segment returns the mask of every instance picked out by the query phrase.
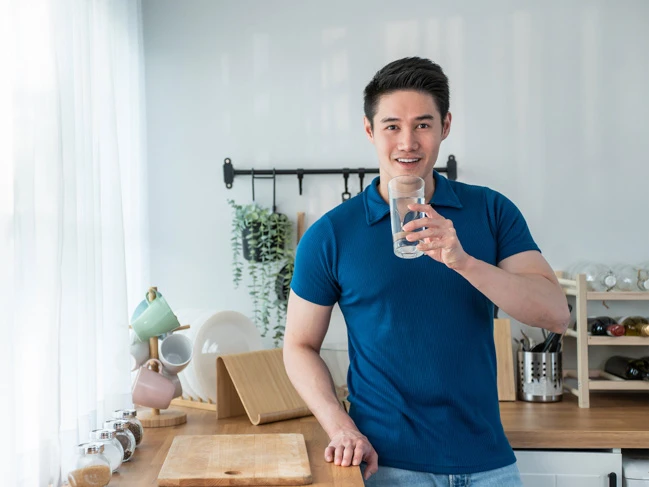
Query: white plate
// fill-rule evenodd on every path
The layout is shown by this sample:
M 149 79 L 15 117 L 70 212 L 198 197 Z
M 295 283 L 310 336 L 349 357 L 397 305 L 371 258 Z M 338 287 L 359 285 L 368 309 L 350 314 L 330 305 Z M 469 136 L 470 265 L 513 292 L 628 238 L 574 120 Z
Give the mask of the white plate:
M 216 401 L 216 358 L 220 355 L 260 350 L 263 348 L 260 334 L 253 322 L 244 315 L 235 311 L 223 311 L 210 316 L 202 325 L 195 335 L 193 354 L 194 372 L 198 381 L 201 395 L 205 395 L 214 402 Z
M 181 325 L 189 324 L 191 329 L 175 332 L 188 336 L 193 344 L 195 334 L 209 316 L 215 313 L 213 310 L 209 310 L 192 308 L 193 309 L 180 309 L 176 314 Z M 187 399 L 192 398 L 206 401 L 208 397 L 202 397 L 198 391 L 193 388 L 198 388 L 198 384 L 193 373 L 193 367 L 194 357 L 187 367 L 187 368 L 178 374 L 183 390 L 183 398 Z
M 194 397 L 200 398 L 203 402 L 208 402 L 208 396 L 203 389 L 199 380 L 197 372 L 198 364 L 194 354 L 192 360 L 185 370 L 186 374 L 186 378 L 190 387 L 194 393 Z M 212 316 L 218 313 L 216 310 L 204 310 L 195 321 L 197 324 L 190 329 L 190 337 L 193 343 L 193 350 L 196 350 L 196 336 L 200 330 Z

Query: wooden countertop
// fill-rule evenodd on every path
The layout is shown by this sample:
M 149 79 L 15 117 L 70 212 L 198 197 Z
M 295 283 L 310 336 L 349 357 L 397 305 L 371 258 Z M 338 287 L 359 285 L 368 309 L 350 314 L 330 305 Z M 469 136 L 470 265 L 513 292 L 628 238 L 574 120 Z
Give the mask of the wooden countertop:
M 618 393 L 612 394 L 591 394 L 591 407 L 582 409 L 578 407 L 577 398 L 571 394 L 564 394 L 562 402 L 552 403 L 500 402 L 501 419 L 506 434 L 512 447 L 516 449 L 600 449 L 627 448 L 649 448 L 649 396 L 645 393 Z
M 574 396 L 565 393 L 563 402 L 546 404 L 519 402 L 500 402 L 501 418 L 507 436 L 514 449 L 584 449 L 649 448 L 649 399 L 647 394 L 617 393 L 613 394 L 592 394 L 590 409 L 580 409 Z M 324 450 L 330 440 L 313 417 L 284 421 L 254 427 L 245 416 L 217 421 L 214 412 L 187 408 L 173 408 L 185 411 L 188 416 L 186 424 L 167 428 L 146 428 L 144 442 L 138 448 L 132 460 L 122 465 L 118 473 L 114 474 L 110 484 L 128 487 L 157 486 L 157 477 L 175 435 L 258 433 L 304 433 L 313 477 L 313 487 L 360 487 L 364 485 L 358 467 L 337 467 L 323 460 Z
M 148 486 L 157 486 L 157 477 L 175 435 L 235 434 L 292 433 L 300 433 L 304 434 L 313 480 L 312 487 L 360 487 L 364 485 L 359 467 L 338 467 L 324 461 L 324 451 L 329 442 L 329 438 L 313 416 L 292 420 L 283 421 L 257 426 L 252 425 L 247 416 L 217 420 L 215 412 L 189 408 L 173 407 L 174 410 L 181 410 L 187 413 L 187 423 L 178 426 L 162 428 L 146 428 L 144 438 L 130 462 L 122 464 L 117 474 L 114 473 L 109 486 L 139 487 Z

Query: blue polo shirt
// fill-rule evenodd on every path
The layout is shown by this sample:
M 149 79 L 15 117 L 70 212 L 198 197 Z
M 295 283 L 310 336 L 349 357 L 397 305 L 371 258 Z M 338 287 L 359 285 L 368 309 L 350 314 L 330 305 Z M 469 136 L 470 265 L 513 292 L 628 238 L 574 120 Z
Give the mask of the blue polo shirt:
M 503 467 L 515 463 L 515 457 L 502 428 L 497 393 L 496 357 L 493 336 L 493 303 L 457 273 L 427 256 L 409 260 L 396 257 L 393 252 L 388 205 L 378 193 L 378 176 L 362 193 L 328 212 L 308 229 L 298 246 L 291 288 L 299 297 L 319 305 L 330 306 L 338 302 L 346 322 L 350 363 L 348 378 L 350 416 L 377 451 L 380 465 L 439 474 L 469 474 Z M 432 200 L 433 208 L 444 217 L 452 220 L 463 248 L 469 255 L 494 265 L 512 255 L 529 250 L 539 250 L 521 213 L 513 203 L 501 194 L 488 188 L 451 181 L 434 172 L 436 186 Z

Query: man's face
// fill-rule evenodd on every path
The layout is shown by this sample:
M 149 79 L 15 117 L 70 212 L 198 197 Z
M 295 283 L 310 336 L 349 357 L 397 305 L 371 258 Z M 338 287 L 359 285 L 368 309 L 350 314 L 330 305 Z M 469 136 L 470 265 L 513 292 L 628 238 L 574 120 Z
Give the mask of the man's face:
M 441 142 L 446 138 L 450 130 L 451 114 L 447 114 L 446 120 L 442 123 L 441 117 L 433 98 L 430 94 L 414 91 L 402 90 L 383 95 L 379 99 L 372 129 L 368 119 L 364 120 L 366 133 L 370 141 L 374 144 L 377 151 L 381 181 L 381 195 L 387 197 L 387 182 L 398 175 L 417 175 L 426 181 L 426 189 L 432 191 L 433 185 L 432 171 L 437 159 Z

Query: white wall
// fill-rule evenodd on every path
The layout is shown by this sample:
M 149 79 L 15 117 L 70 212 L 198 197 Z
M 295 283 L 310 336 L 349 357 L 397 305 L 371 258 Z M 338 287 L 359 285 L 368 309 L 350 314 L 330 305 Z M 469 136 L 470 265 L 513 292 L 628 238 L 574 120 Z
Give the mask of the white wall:
M 222 159 L 231 157 L 236 168 L 265 168 L 376 167 L 375 154 L 362 129 L 362 90 L 377 69 L 393 59 L 413 55 L 429 57 L 442 65 L 450 79 L 453 128 L 441 149 L 439 164 L 452 152 L 459 160 L 459 180 L 493 187 L 510 197 L 523 210 L 535 238 L 553 267 L 560 270 L 581 257 L 608 262 L 649 260 L 648 157 L 649 2 L 643 0 L 526 2 L 502 0 L 463 2 L 424 0 L 407 2 L 347 1 L 310 2 L 274 1 L 143 0 L 151 217 L 151 277 L 175 307 L 209 307 L 252 312 L 245 289 L 234 290 L 231 282 L 230 211 L 225 200 L 251 201 L 250 177 L 238 176 L 231 191 L 223 186 Z M 296 177 L 278 178 L 278 210 L 293 217 L 297 211 L 306 211 L 309 224 L 341 201 L 342 176 L 314 176 L 305 178 L 303 196 L 298 196 Z M 273 201 L 270 182 L 257 181 L 257 201 L 268 206 Z M 327 341 L 344 339 L 344 325 L 337 315 Z M 625 304 L 618 314 L 624 314 L 634 306 Z M 637 310 L 649 316 L 646 304 Z

